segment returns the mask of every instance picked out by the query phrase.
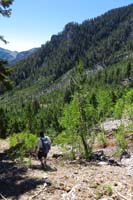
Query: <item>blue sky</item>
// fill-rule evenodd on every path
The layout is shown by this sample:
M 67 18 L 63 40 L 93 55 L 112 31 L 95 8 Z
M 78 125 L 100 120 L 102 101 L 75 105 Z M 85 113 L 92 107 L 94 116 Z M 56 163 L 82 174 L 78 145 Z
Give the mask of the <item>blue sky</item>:
M 50 39 L 53 34 L 57 34 L 62 31 L 65 25 L 70 22 L 76 22 L 81 23 L 87 19 L 93 18 L 102 14 L 111 9 L 131 4 L 133 0 L 15 0 L 12 6 L 11 5 L 12 10 L 12 14 L 10 18 L 7 18 L 0 16 L 0 26 L 1 28 L 0 35 L 3 35 L 10 43 L 6 45 L 0 41 L 0 46 L 7 49 L 21 51 L 40 46 Z

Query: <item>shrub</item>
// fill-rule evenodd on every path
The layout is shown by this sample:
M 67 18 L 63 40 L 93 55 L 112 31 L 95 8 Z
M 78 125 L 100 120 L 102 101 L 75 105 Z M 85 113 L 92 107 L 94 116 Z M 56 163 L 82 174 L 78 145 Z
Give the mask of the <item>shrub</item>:
M 102 132 L 98 133 L 97 137 L 98 143 L 99 143 L 105 148 L 107 145 L 107 139 L 104 133 L 105 132 Z
M 115 134 L 116 143 L 118 147 L 117 151 L 119 155 L 122 155 L 125 151 L 126 149 L 127 151 L 128 145 L 128 144 L 124 136 L 124 127 L 125 126 L 121 125 L 118 130 L 118 132 L 119 133 Z
M 75 158 L 75 154 L 80 152 L 81 153 L 80 151 L 83 151 L 83 149 L 81 150 L 80 138 L 79 137 L 76 133 L 72 133 L 70 134 L 64 131 L 62 131 L 54 140 L 53 142 L 56 144 L 61 144 L 64 156 L 64 158 L 69 158 L 67 159 L 73 160 Z
M 10 154 L 13 158 L 19 158 L 21 162 L 22 161 L 23 161 L 25 156 L 28 156 L 29 158 L 31 150 L 33 149 L 37 140 L 37 136 L 27 131 L 28 132 L 23 132 L 11 135 L 10 138 L 10 145 L 11 149 Z
M 104 189 L 105 193 L 109 196 L 111 196 L 113 193 L 112 187 L 109 185 L 107 186 L 105 186 Z

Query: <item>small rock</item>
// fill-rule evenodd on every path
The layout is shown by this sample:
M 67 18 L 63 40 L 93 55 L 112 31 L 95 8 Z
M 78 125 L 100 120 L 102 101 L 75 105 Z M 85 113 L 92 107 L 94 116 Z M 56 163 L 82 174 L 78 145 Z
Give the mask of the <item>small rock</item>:
M 46 179 L 44 184 L 47 184 L 47 186 L 51 186 L 53 184 L 47 179 Z
M 118 184 L 116 183 L 114 183 L 114 186 L 118 186 Z
M 48 177 L 46 174 L 43 178 L 43 179 L 47 179 Z
M 98 164 L 102 166 L 103 165 L 107 165 L 107 162 L 102 161 L 98 163 Z
M 66 192 L 70 192 L 71 191 L 71 187 L 67 186 L 65 189 Z
M 54 153 L 52 157 L 57 159 L 58 158 L 64 157 L 63 156 L 63 154 L 61 153 L 59 154 L 55 153 L 55 155 Z

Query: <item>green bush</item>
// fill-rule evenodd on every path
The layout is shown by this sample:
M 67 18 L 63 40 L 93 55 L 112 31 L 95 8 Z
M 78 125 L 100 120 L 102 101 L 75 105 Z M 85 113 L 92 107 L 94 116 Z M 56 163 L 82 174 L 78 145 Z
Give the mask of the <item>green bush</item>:
M 116 143 L 118 147 L 117 152 L 119 155 L 123 155 L 122 154 L 126 149 L 127 151 L 128 145 L 128 144 L 125 138 L 124 133 L 124 127 L 125 126 L 121 125 L 118 130 L 118 132 L 119 133 L 115 134 Z
M 117 119 L 121 119 L 123 113 L 124 107 L 124 103 L 123 99 L 119 99 L 116 104 L 114 108 L 114 117 Z
M 99 143 L 104 147 L 108 146 L 107 145 L 107 139 L 104 133 L 105 132 L 101 132 L 99 133 L 98 133 L 97 137 L 98 143 Z
M 104 191 L 106 192 L 108 196 L 111 196 L 113 193 L 112 187 L 109 185 L 108 185 L 104 187 Z
M 53 143 L 58 145 L 58 144 L 62 146 L 63 154 L 64 154 L 64 158 L 69 158 L 67 159 L 73 160 L 75 157 L 76 152 L 78 155 L 80 151 L 81 154 L 81 151 L 83 151 L 83 149 L 81 149 L 82 147 L 79 136 L 75 133 L 71 133 L 71 134 L 64 131 L 63 131 L 54 139 Z
M 37 136 L 27 131 L 28 132 L 23 132 L 11 135 L 9 139 L 10 141 L 10 145 L 11 149 L 10 154 L 13 158 L 18 158 L 22 161 L 23 161 L 25 156 L 28 156 L 29 158 L 30 153 L 34 148 L 37 140 Z

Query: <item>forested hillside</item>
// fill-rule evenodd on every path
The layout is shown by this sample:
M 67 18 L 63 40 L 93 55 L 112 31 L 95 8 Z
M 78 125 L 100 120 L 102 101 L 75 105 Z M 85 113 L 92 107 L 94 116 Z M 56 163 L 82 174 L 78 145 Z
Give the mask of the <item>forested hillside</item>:
M 99 17 L 85 21 L 81 24 L 76 23 L 72 22 L 67 24 L 62 32 L 52 36 L 50 41 L 43 45 L 36 53 L 21 61 L 15 64 L 14 69 L 14 73 L 13 78 L 15 81 L 15 83 L 18 87 L 23 88 L 39 84 L 44 89 L 54 81 L 69 70 L 73 68 L 77 65 L 80 60 L 83 60 L 85 68 L 94 69 L 96 64 L 100 64 L 103 68 L 111 64 L 115 63 L 129 55 L 132 54 L 133 44 L 133 5 L 129 5 L 129 6 L 116 9 L 110 11 Z

